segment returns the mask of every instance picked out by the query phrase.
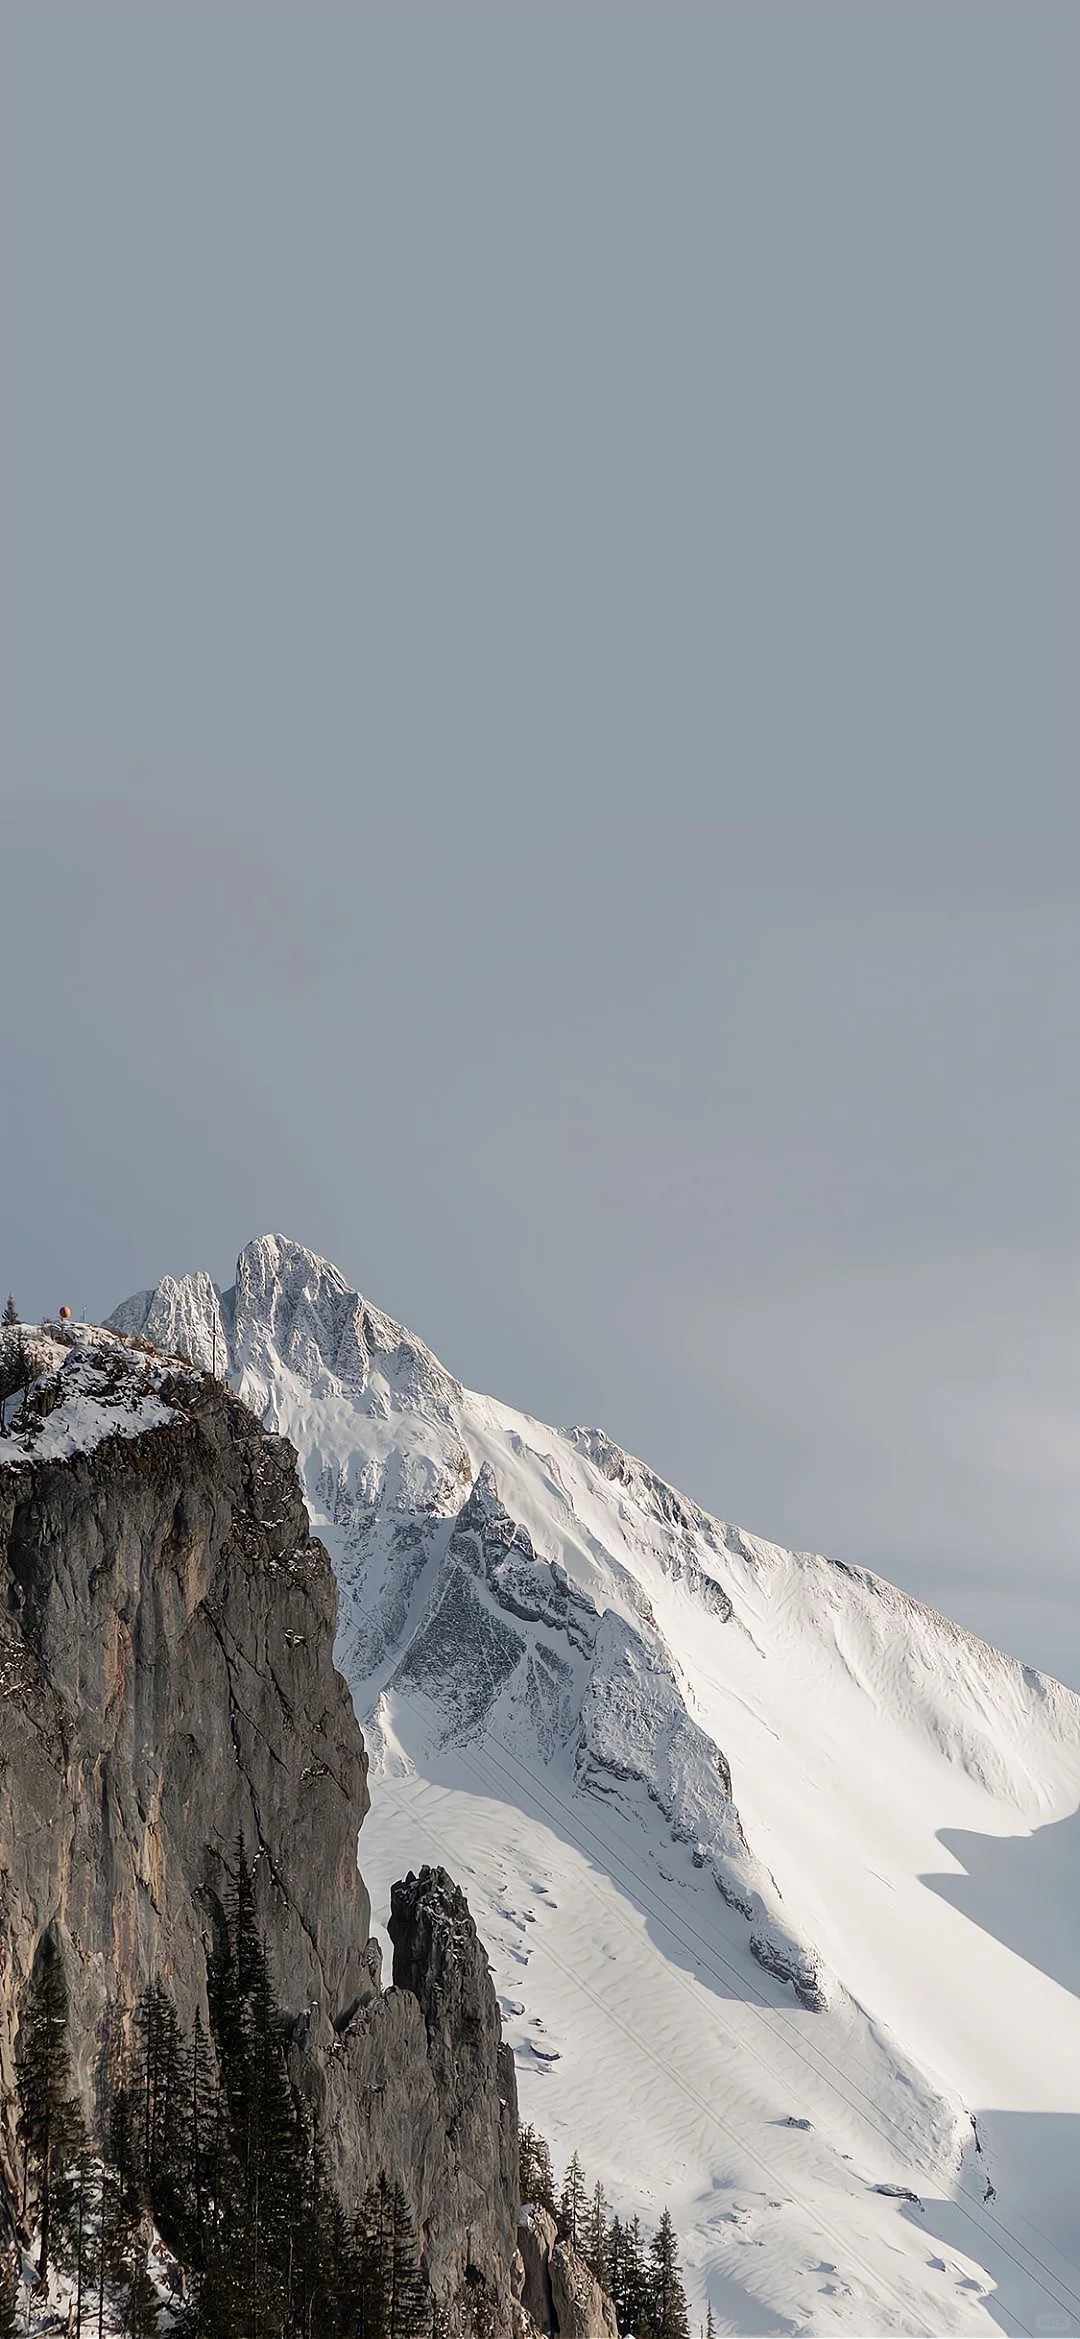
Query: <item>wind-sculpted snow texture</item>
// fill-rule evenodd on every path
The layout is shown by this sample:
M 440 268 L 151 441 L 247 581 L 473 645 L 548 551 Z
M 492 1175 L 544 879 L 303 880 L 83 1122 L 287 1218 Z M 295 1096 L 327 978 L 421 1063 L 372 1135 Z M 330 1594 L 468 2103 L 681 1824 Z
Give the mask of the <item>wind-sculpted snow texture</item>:
M 299 1452 L 312 1522 L 333 1553 L 342 1599 L 338 1650 L 370 1748 L 372 1808 L 363 1831 L 363 1867 L 377 1905 L 405 1864 L 440 1859 L 463 1882 L 492 1957 L 524 2108 L 564 2154 L 574 2144 L 620 2208 L 652 2220 L 671 2201 L 699 2296 L 709 2295 L 720 2330 L 909 2331 L 1080 2330 L 1080 2002 L 1039 1942 L 1067 1931 L 1063 1910 L 1017 1933 L 1013 1854 L 1080 1805 L 1080 1701 L 1059 1685 L 992 1650 L 866 1571 L 783 1550 L 711 1518 L 594 1428 L 557 1432 L 463 1388 L 422 1343 L 351 1290 L 336 1268 L 276 1236 L 242 1253 L 234 1290 L 219 1296 L 205 1277 L 165 1282 L 117 1311 L 116 1325 L 226 1368 L 235 1387 Z M 1059 1894 L 1080 1921 L 1080 1895 L 1063 1855 Z M 978 1864 L 950 1847 L 979 1839 Z

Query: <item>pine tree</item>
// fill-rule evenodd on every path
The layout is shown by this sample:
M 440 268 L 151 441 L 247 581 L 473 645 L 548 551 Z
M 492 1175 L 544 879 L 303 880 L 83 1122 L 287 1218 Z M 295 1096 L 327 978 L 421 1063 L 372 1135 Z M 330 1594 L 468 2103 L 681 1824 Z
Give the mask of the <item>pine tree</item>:
M 78 2337 L 92 2326 L 92 2305 L 98 2281 L 102 2188 L 102 2164 L 86 2136 L 73 2159 L 54 2177 L 52 2205 L 52 2254 L 56 2264 L 72 2278 L 75 2292 L 73 2328 Z
M 118 2015 L 114 2012 L 108 2028 L 103 2058 L 104 2129 L 98 2225 L 96 2327 L 100 2339 L 106 2303 L 114 2299 L 121 2313 L 123 2330 L 129 2339 L 152 2339 L 156 2329 L 156 2297 L 146 2269 L 147 2231 L 145 2184 L 143 2110 L 136 2055 L 124 2038 Z
M 9 1293 L 0 1320 L 5 1328 L 17 1327 L 21 1321 L 20 1315 L 13 1296 Z
M 96 2286 L 100 2248 L 102 2181 L 101 2165 L 88 2144 L 79 2157 L 77 2176 L 76 2218 L 74 2234 L 75 2312 L 75 2339 L 82 2339 L 84 2315 L 89 2319 Z
M 16 2045 L 19 2109 L 18 2129 L 24 2154 L 23 2207 L 26 2211 L 31 2173 L 36 2176 L 40 2235 L 39 2274 L 45 2280 L 50 2262 L 54 2187 L 82 2146 L 82 2124 L 77 2104 L 69 2094 L 68 2000 L 62 1961 L 57 1943 L 51 1931 L 43 1935 L 25 1993 Z
M 233 1889 L 208 1966 L 208 2000 L 220 2074 L 220 2109 L 212 2153 L 215 2160 L 213 2225 L 199 2288 L 201 2322 L 196 2326 L 206 2339 L 231 2339 L 234 2328 L 246 2339 L 277 2339 L 278 2333 L 297 2327 L 296 2300 L 306 2298 L 305 2314 L 312 2319 L 317 2292 L 327 2301 L 323 2327 L 331 2339 L 336 2272 L 317 2269 L 312 2260 L 313 2219 L 330 2220 L 313 2172 L 312 2138 L 289 2081 L 285 2038 L 270 1979 L 266 1941 L 258 1925 L 252 1872 L 240 1843 Z
M 715 2324 L 711 2302 L 710 2300 L 707 2305 L 707 2313 L 703 2339 L 716 2339 Z
M 288 2328 L 319 2335 L 319 2339 L 351 2339 L 355 2329 L 356 2268 L 351 2247 L 350 2228 L 337 2195 L 327 2179 L 318 2133 L 312 2136 L 309 2166 L 309 2203 L 298 2226 L 290 2289 L 292 2320 Z
M 352 2278 L 353 2301 L 349 2329 L 360 2339 L 431 2339 L 434 2326 L 433 2306 L 421 2265 L 414 2223 L 402 2187 L 381 2174 L 366 2189 L 353 2231 Z
M 138 2186 L 166 2240 L 183 2256 L 192 2239 L 195 2140 L 192 2136 L 189 2114 L 192 2084 L 191 2053 L 184 2040 L 172 2002 L 159 1980 L 143 1991 L 135 2011 L 129 2085 L 132 2099 L 132 2136 Z
M 607 2251 L 606 2201 L 602 2184 L 597 2182 L 588 2206 L 583 2228 L 582 2251 L 586 2263 L 601 2286 L 606 2287 Z
M 623 2298 L 625 2259 L 623 2225 L 617 2215 L 613 2215 L 607 2233 L 605 2247 L 605 2276 L 604 2285 L 616 2308 L 616 2314 L 620 2330 L 625 2328 L 623 2320 Z
M 385 2177 L 370 2181 L 363 2196 L 354 2229 L 354 2250 L 356 2269 L 356 2339 L 388 2339 L 390 2308 L 390 2288 L 386 2246 L 389 2186 Z
M 648 2273 L 648 2290 L 652 2339 L 689 2339 L 687 2305 L 678 2262 L 678 2242 L 670 2212 L 665 2208 L 650 2247 Z
M 219 2164 L 222 2145 L 222 2113 L 216 2066 L 200 2013 L 196 2011 L 193 2039 L 188 2062 L 188 2089 L 185 2110 L 186 2139 L 183 2154 L 188 2183 L 188 2210 L 189 2228 L 185 2261 L 191 2271 L 198 2273 L 204 2268 L 213 2237 L 215 2213 L 220 2194 Z
M 635 2334 L 637 2339 L 648 2339 L 652 2329 L 652 2312 L 644 2245 L 639 2219 L 636 2215 L 621 2231 L 621 2269 L 619 2290 L 612 2289 L 620 2331 Z
M 390 2312 L 388 2339 L 427 2339 L 430 2323 L 430 2304 L 426 2284 L 421 2273 L 415 2226 L 402 2187 L 395 2182 L 392 2200 Z
M 519 2189 L 521 2202 L 532 2202 L 544 2208 L 554 2217 L 557 2213 L 550 2150 L 543 2136 L 532 2125 L 526 2124 L 519 2130 Z
M 558 2218 L 561 2235 L 577 2247 L 583 2230 L 587 2200 L 585 2175 L 576 2150 L 571 2156 L 565 2173 L 559 2205 Z

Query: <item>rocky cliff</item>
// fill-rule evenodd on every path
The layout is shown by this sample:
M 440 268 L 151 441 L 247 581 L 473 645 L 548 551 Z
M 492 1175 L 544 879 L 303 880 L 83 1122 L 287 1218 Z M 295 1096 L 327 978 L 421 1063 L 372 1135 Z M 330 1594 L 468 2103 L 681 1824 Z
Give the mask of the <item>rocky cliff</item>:
M 326 1551 L 311 1535 L 292 1450 L 210 1375 L 114 1340 L 70 1353 L 0 1449 L 0 1875 L 0 2166 L 14 2183 L 14 2043 L 21 1994 L 46 1934 L 59 1944 L 67 1980 L 76 2081 L 90 2110 L 103 2013 L 160 1978 L 186 2027 L 206 2008 L 206 1956 L 241 1855 L 251 1865 L 296 2081 L 319 2113 L 334 2179 L 348 2200 L 380 2169 L 401 2180 L 416 2217 L 431 2285 L 447 2305 L 481 2276 L 506 2321 L 517 2208 L 515 2079 L 483 1950 L 461 1894 L 442 1870 L 422 1870 L 394 1891 L 394 1985 L 384 1991 L 355 1849 L 368 1799 L 363 1739 L 331 1655 L 338 1597 Z

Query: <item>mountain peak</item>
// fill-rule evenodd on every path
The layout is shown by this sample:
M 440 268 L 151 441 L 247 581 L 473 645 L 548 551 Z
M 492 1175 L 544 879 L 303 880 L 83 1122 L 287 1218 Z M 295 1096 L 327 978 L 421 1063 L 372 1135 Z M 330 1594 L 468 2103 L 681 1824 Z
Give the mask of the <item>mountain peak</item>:
M 232 1291 L 219 1295 L 208 1277 L 168 1279 L 118 1310 L 114 1323 L 203 1360 L 220 1333 L 233 1386 L 297 1450 L 312 1524 L 333 1555 L 341 1599 L 337 1652 L 369 1744 L 372 1798 L 364 1859 L 380 1885 L 433 1852 L 471 1880 L 502 1997 L 525 2109 L 564 2157 L 575 2146 L 628 2215 L 669 2194 L 698 2266 L 738 2328 L 807 2328 L 806 2282 L 825 2229 L 839 2238 L 846 2329 L 989 2329 L 896 2201 L 936 2202 L 941 2241 L 957 2200 L 980 2207 L 986 2181 L 1040 2225 L 1060 2194 L 1061 2119 L 1046 2121 L 1047 2146 L 1000 2108 L 1029 2103 L 1030 2074 L 1053 2063 L 1046 2109 L 1080 2111 L 1080 1968 L 1074 1950 L 1006 1890 L 1008 1839 L 1072 1823 L 1080 1800 L 1080 1698 L 996 1652 L 866 1571 L 775 1546 L 714 1518 L 597 1427 L 557 1431 L 463 1387 L 413 1334 L 364 1300 L 333 1265 L 279 1234 L 246 1245 Z M 977 2227 L 962 2244 L 990 2266 L 993 2242 Z M 1055 1980 L 1054 1955 L 1077 1977 L 1073 1995 Z
M 334 1264 L 292 1238 L 273 1232 L 251 1239 L 239 1253 L 234 1284 L 222 1293 L 207 1272 L 163 1277 L 157 1286 L 123 1301 L 108 1319 L 108 1328 L 149 1338 L 157 1345 L 231 1379 L 254 1406 L 262 1410 L 283 1370 L 310 1388 L 333 1385 L 365 1398 L 376 1413 L 396 1401 L 446 1415 L 461 1388 L 421 1340 L 363 1298 Z

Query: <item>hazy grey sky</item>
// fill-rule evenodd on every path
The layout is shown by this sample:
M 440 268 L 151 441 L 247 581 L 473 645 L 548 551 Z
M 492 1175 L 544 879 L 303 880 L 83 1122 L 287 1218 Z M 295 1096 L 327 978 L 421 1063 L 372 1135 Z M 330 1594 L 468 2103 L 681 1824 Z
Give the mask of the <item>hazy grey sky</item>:
M 1 1278 L 34 1313 L 65 1300 L 96 1313 L 165 1271 L 207 1265 L 223 1280 L 248 1236 L 278 1227 L 323 1250 L 470 1380 L 548 1418 L 597 1420 L 702 1500 L 761 1532 L 868 1563 L 1080 1686 L 1079 818 L 1077 796 L 1076 95 L 1080 10 L 1037 5 L 530 7 L 56 7 L 39 0 L 4 21 L 15 198 L 5 244 L 17 338 L 12 483 L 14 717 L 4 725 Z

